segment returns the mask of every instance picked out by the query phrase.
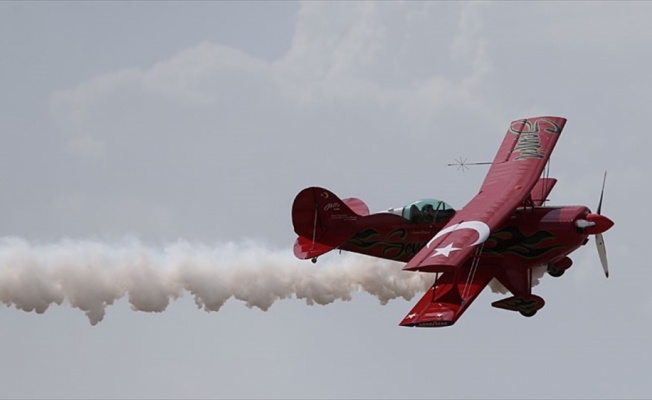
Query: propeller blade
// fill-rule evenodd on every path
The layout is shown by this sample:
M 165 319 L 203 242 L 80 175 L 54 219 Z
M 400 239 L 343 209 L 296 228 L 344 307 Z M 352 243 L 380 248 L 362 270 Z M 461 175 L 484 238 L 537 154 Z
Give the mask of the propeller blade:
M 607 257 L 606 253 L 606 249 L 603 237 L 601 233 L 599 233 L 595 235 L 595 239 L 598 252 L 603 269 L 606 277 L 608 278 L 609 276 Z
M 604 191 L 607 173 L 607 171 L 606 170 L 604 174 L 602 188 L 599 202 L 597 210 L 597 214 L 601 214 L 601 210 L 603 198 Z

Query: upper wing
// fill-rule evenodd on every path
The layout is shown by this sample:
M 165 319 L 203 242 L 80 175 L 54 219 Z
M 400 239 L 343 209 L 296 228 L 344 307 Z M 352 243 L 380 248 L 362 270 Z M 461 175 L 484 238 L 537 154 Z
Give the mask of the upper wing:
M 431 239 L 423 249 L 412 258 L 403 269 L 410 270 L 436 272 L 445 272 L 462 265 L 476 249 L 476 245 L 483 243 L 494 229 L 500 226 L 511 214 L 520 205 L 527 199 L 538 180 L 566 122 L 566 118 L 545 116 L 518 120 L 512 122 L 478 193 L 473 199 L 450 220 L 448 224 Z

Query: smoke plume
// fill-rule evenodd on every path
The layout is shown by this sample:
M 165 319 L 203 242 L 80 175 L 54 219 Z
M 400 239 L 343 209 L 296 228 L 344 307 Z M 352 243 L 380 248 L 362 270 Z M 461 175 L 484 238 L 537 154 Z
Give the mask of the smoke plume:
M 95 241 L 65 240 L 52 244 L 38 245 L 19 238 L 0 238 L 0 303 L 25 311 L 43 313 L 52 305 L 68 304 L 83 311 L 94 326 L 104 318 L 107 306 L 126 296 L 133 311 L 162 312 L 174 300 L 189 292 L 198 307 L 207 311 L 217 311 L 231 298 L 243 301 L 249 308 L 254 307 L 267 311 L 276 300 L 292 298 L 303 299 L 310 305 L 326 305 L 337 300 L 350 301 L 354 292 L 362 291 L 377 297 L 382 304 L 399 297 L 409 300 L 416 294 L 423 292 L 432 284 L 433 275 L 401 271 L 401 264 L 367 257 L 349 254 L 321 260 L 316 264 L 295 259 L 290 251 L 272 250 L 255 243 L 232 243 L 210 246 L 180 241 L 157 249 L 132 239 L 115 244 L 108 244 Z

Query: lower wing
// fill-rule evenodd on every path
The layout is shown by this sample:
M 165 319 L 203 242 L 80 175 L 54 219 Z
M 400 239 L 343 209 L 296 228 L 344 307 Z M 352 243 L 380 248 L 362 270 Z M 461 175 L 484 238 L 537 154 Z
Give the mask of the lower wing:
M 456 270 L 438 274 L 434 284 L 425 294 L 402 321 L 400 326 L 433 327 L 449 326 L 455 323 L 468 307 L 477 297 L 493 277 L 492 268 L 480 266 L 474 269 L 468 264 Z

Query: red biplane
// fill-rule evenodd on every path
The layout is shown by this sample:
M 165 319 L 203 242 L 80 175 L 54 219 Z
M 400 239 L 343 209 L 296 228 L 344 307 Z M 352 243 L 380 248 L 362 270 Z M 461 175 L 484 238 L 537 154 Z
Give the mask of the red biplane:
M 494 279 L 511 292 L 513 296 L 491 303 L 495 307 L 519 312 L 525 316 L 532 316 L 544 306 L 544 299 L 532 293 L 532 269 L 545 266 L 549 275 L 560 277 L 572 264 L 569 254 L 588 242 L 589 235 L 594 235 L 604 272 L 608 276 L 606 252 L 602 236 L 614 223 L 601 214 L 604 180 L 597 210 L 593 213 L 585 206 L 544 206 L 546 198 L 557 181 L 541 175 L 566 122 L 566 118 L 543 116 L 512 121 L 477 195 L 459 211 L 444 202 L 434 199 L 419 200 L 406 206 L 372 214 L 364 202 L 356 198 L 341 199 L 328 190 L 317 187 L 306 188 L 297 195 L 292 206 L 293 229 L 299 236 L 294 246 L 294 253 L 298 258 L 316 261 L 317 257 L 333 249 L 338 249 L 407 263 L 403 270 L 434 273 L 434 284 L 400 323 L 404 326 L 433 327 L 453 325 L 488 283 Z

